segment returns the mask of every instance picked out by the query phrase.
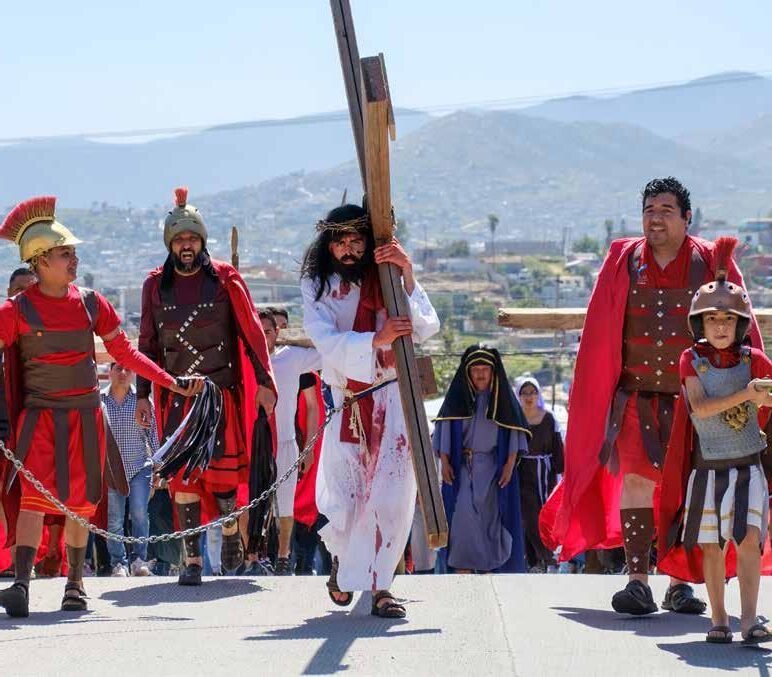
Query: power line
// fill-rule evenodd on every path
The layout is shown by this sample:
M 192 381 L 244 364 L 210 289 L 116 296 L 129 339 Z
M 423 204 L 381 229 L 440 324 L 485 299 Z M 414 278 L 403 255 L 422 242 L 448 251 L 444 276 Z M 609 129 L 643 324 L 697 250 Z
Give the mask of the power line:
M 690 89 L 737 83 L 772 76 L 772 68 L 748 73 L 734 73 L 695 80 L 667 81 L 594 89 L 567 91 L 546 94 L 429 105 L 397 109 L 398 116 L 409 116 L 447 113 L 462 109 L 477 108 L 493 110 L 520 108 L 552 100 L 576 97 L 596 98 L 679 87 Z M 230 123 L 193 125 L 51 135 L 40 135 L 0 138 L 0 145 L 83 138 L 94 139 L 123 138 L 231 131 L 235 129 L 314 125 L 349 120 L 348 111 L 334 111 L 297 117 L 239 121 Z

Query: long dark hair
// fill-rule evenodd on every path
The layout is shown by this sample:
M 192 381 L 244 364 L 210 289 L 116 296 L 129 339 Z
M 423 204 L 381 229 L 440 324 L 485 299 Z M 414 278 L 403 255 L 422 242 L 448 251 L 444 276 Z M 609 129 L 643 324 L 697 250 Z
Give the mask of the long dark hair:
M 337 272 L 345 275 L 348 280 L 355 282 L 360 282 L 367 267 L 374 262 L 374 255 L 375 243 L 371 228 L 365 228 L 360 231 L 365 238 L 366 244 L 365 252 L 361 260 L 358 264 L 350 266 L 341 266 L 329 251 L 329 243 L 338 240 L 346 233 L 342 231 L 337 231 L 333 228 L 323 228 L 305 251 L 301 266 L 301 278 L 308 278 L 318 283 L 315 301 L 319 300 L 323 294 L 330 290 L 330 276 Z M 343 224 L 367 217 L 367 212 L 360 206 L 353 204 L 346 204 L 331 210 L 323 220 L 330 224 Z
M 168 290 L 172 288 L 174 280 L 174 274 L 175 268 L 171 250 L 164 263 L 161 277 L 160 286 L 160 290 Z M 206 275 L 208 275 L 214 280 L 218 280 L 218 275 L 212 263 L 208 250 L 204 247 L 200 253 L 201 259 L 201 267 Z

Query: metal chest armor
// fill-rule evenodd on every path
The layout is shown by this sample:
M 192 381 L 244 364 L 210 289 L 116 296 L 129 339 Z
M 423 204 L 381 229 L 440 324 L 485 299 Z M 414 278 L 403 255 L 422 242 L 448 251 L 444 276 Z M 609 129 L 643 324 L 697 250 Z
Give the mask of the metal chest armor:
M 629 260 L 630 287 L 628 293 L 623 334 L 623 363 L 619 386 L 628 392 L 637 391 L 676 394 L 681 390 L 678 369 L 680 354 L 694 342 L 688 331 L 687 315 L 693 295 L 704 281 L 707 271 L 707 266 L 698 252 L 693 249 L 688 276 L 688 287 L 681 289 L 662 289 L 637 285 L 643 245 L 638 245 Z
M 154 317 L 158 333 L 161 353 L 161 363 L 168 372 L 176 376 L 198 374 L 206 376 L 219 386 L 225 388 L 233 387 L 237 384 L 236 361 L 237 357 L 235 341 L 236 336 L 231 307 L 227 297 L 223 300 L 216 299 L 220 283 L 205 273 L 202 284 L 201 302 L 192 304 L 179 304 L 175 301 L 173 288 L 160 289 L 161 304 L 154 308 Z
M 699 437 L 700 454 L 706 461 L 738 459 L 756 454 L 766 448 L 766 439 L 759 426 L 756 406 L 747 401 L 737 407 L 706 418 L 698 418 L 691 413 L 691 421 Z M 707 358 L 701 357 L 693 350 L 694 358 L 691 363 L 708 398 L 727 396 L 745 388 L 751 380 L 750 351 L 744 346 L 740 362 L 732 368 L 716 368 Z

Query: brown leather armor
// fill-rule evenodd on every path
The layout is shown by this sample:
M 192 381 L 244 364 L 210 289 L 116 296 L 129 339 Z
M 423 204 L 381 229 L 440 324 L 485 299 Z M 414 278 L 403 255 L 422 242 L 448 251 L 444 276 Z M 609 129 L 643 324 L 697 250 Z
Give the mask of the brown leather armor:
M 693 250 L 689 270 L 689 287 L 682 289 L 661 289 L 636 285 L 642 249 L 639 245 L 629 259 L 630 288 L 628 293 L 623 334 L 623 364 L 619 387 L 629 392 L 640 391 L 673 394 L 680 392 L 679 363 L 681 353 L 693 343 L 687 321 L 687 316 L 694 294 L 704 281 L 707 271 L 707 266 L 698 252 Z
M 174 376 L 189 375 L 195 373 L 209 377 L 213 382 L 221 387 L 233 387 L 237 381 L 236 331 L 229 300 L 217 300 L 218 282 L 205 274 L 203 282 L 201 302 L 194 304 L 176 304 L 173 289 L 161 290 L 161 304 L 155 307 L 153 311 L 158 332 L 162 366 Z
M 688 274 L 688 287 L 684 289 L 662 289 L 637 285 L 643 245 L 639 245 L 629 258 L 628 269 L 630 280 L 623 333 L 623 363 L 618 388 L 613 399 L 605 439 L 600 455 L 601 465 L 609 464 L 613 473 L 618 470 L 618 455 L 616 451 L 616 440 L 623 426 L 627 404 L 633 392 L 637 393 L 636 404 L 642 441 L 648 457 L 654 467 L 661 468 L 671 429 L 675 397 L 680 391 L 679 361 L 683 350 L 694 344 L 689 332 L 687 316 L 694 293 L 704 282 L 708 268 L 697 250 L 693 249 Z

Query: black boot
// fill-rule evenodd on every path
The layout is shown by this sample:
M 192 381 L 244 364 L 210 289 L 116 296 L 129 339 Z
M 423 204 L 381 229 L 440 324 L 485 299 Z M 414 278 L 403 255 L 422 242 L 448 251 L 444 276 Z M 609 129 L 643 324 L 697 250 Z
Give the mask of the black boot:
M 185 530 L 199 526 L 201 522 L 201 509 L 200 502 L 184 504 L 176 504 L 178 518 L 181 529 Z M 179 575 L 178 584 L 185 586 L 200 586 L 202 582 L 202 567 L 198 564 L 186 564 Z M 201 550 L 200 546 L 201 534 L 185 537 L 183 541 L 186 559 L 201 558 Z
M 179 575 L 178 584 L 182 586 L 198 586 L 202 585 L 202 567 L 197 564 L 187 564 L 182 570 Z
M 706 603 L 694 595 L 694 591 L 692 587 L 685 583 L 675 585 L 671 585 L 668 589 L 661 605 L 663 609 L 683 614 L 698 615 L 706 611 Z
M 29 584 L 37 549 L 27 546 L 16 546 L 14 560 L 16 575 L 14 584 L 0 593 L 0 602 L 4 607 L 8 616 L 23 618 L 29 616 Z
M 612 599 L 612 607 L 616 612 L 634 615 L 644 615 L 652 613 L 658 610 L 657 604 L 654 602 L 652 592 L 649 586 L 638 580 L 631 580 L 623 590 L 616 593 Z

